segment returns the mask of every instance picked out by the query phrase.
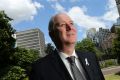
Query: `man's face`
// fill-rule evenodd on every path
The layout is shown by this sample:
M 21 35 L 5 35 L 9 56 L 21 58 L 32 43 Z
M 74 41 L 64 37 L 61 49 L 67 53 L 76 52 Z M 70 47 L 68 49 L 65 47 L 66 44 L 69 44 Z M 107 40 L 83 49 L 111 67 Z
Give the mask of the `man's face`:
M 58 38 L 56 39 L 61 39 L 59 40 L 63 43 L 61 44 L 67 44 L 65 43 L 70 44 L 74 44 L 76 41 L 77 36 L 77 32 L 76 27 L 75 27 L 73 22 L 69 16 L 65 14 L 60 14 L 56 16 L 55 15 L 54 22 L 55 20 L 54 25 L 56 27 L 54 27 L 57 34 L 56 34 Z

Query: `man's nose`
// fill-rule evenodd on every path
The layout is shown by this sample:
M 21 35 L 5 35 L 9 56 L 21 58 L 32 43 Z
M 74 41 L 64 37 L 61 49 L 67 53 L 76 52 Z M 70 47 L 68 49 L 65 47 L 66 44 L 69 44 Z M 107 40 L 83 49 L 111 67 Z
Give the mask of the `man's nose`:
M 68 31 L 72 29 L 74 27 L 70 24 L 66 24 L 66 30 Z

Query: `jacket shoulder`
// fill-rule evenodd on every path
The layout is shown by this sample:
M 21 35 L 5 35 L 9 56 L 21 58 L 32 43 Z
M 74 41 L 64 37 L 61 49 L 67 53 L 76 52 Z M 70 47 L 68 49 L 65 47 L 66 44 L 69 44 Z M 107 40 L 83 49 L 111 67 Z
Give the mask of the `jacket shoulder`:
M 43 65 L 50 62 L 51 57 L 50 53 L 49 55 L 46 55 L 46 56 L 39 59 L 32 63 L 33 66 L 42 65 Z
M 77 54 L 81 56 L 87 56 L 92 57 L 96 57 L 96 53 L 87 51 L 76 51 Z

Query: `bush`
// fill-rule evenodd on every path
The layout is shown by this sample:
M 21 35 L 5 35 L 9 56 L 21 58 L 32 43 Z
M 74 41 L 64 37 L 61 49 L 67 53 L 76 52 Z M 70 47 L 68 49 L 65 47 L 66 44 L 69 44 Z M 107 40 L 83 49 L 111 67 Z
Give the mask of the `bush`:
M 100 67 L 103 68 L 112 66 L 117 65 L 118 65 L 116 59 L 108 59 L 110 60 L 105 60 L 100 62 Z
M 15 63 L 12 65 L 16 65 L 19 66 L 23 68 L 27 68 L 29 66 L 31 66 L 29 65 L 40 57 L 39 54 L 40 53 L 36 50 L 30 49 L 20 48 L 16 48 L 15 51 L 14 55 L 11 57 L 12 63 Z
M 28 50 L 24 48 L 17 48 L 16 47 L 15 52 L 11 57 L 10 55 L 10 60 L 11 64 L 9 64 L 4 67 L 0 68 L 0 80 L 28 80 L 27 75 L 28 75 L 30 70 L 31 70 L 31 63 L 40 58 L 39 53 L 38 51 L 30 49 Z
M 26 76 L 25 70 L 18 66 L 11 66 L 7 73 L 8 74 L 6 74 L 1 78 L 0 79 L 1 80 L 17 80 L 25 78 Z

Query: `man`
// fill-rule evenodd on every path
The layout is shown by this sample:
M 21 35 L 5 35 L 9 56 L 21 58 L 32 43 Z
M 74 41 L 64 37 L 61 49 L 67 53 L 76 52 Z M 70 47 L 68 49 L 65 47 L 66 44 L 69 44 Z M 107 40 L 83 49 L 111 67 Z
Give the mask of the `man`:
M 59 13 L 52 17 L 49 23 L 49 34 L 56 47 L 56 50 L 52 53 L 41 59 L 37 61 L 33 64 L 31 73 L 30 78 L 30 80 L 104 80 L 104 78 L 98 63 L 96 57 L 93 53 L 87 52 L 79 52 L 75 51 L 75 45 L 77 37 L 77 32 L 76 27 L 75 27 L 73 22 L 69 16 L 67 14 L 63 13 Z

